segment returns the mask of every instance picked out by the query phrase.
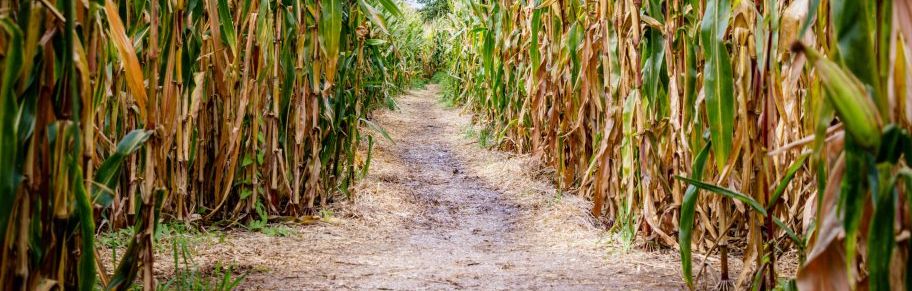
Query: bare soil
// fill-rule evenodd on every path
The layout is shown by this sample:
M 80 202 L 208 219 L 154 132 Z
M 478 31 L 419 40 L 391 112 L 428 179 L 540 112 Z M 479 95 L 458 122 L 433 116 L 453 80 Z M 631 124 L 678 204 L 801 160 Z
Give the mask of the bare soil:
M 250 290 L 378 289 L 382 290 L 467 289 L 675 290 L 684 288 L 675 254 L 667 251 L 647 252 L 622 244 L 616 235 L 597 226 L 587 212 L 589 201 L 571 194 L 563 195 L 555 190 L 532 157 L 482 149 L 466 133 L 471 127 L 469 115 L 443 105 L 436 87 L 431 85 L 426 89 L 416 90 L 398 99 L 398 111 L 378 111 L 373 120 L 388 131 L 395 143 L 378 138 L 373 152 L 369 175 L 359 182 L 354 199 L 337 204 L 330 219 L 313 225 L 293 226 L 291 235 L 279 237 L 254 232 L 231 231 L 219 241 L 195 245 L 196 261 L 202 265 L 229 264 L 250 272 L 240 288 Z M 165 255 L 158 262 L 171 260 Z

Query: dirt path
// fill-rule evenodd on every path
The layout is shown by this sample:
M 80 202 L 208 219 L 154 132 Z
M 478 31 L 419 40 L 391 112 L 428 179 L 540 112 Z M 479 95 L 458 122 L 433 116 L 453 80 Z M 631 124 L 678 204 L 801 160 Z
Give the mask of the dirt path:
M 531 158 L 482 149 L 465 135 L 470 125 L 469 116 L 459 113 L 459 109 L 447 109 L 440 103 L 437 88 L 433 85 L 398 98 L 400 110 L 378 112 L 374 120 L 387 130 L 396 142 L 377 141 L 369 176 L 360 183 L 355 201 L 338 207 L 329 223 L 298 227 L 288 237 L 273 237 L 258 233 L 234 231 L 219 244 L 197 247 L 198 255 L 204 261 L 210 258 L 241 266 L 252 271 L 241 288 L 248 289 L 369 289 L 392 290 L 436 289 L 618 289 L 649 290 L 682 289 L 682 283 L 672 254 L 645 253 L 634 248 L 623 248 L 612 235 L 594 227 L 586 211 L 588 201 L 571 195 L 561 196 L 545 181 Z

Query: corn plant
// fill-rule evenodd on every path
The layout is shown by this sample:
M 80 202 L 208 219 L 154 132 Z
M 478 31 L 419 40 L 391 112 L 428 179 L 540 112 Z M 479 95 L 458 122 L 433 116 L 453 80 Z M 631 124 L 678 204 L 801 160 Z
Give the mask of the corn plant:
M 603 0 L 451 1 L 447 2 L 453 12 L 438 19 L 436 28 L 451 36 L 446 46 L 447 98 L 476 112 L 475 121 L 503 134 L 498 147 L 533 154 L 555 170 L 556 185 L 593 199 L 592 215 L 619 229 L 636 233 L 641 241 L 680 249 L 683 281 L 694 289 L 706 265 L 704 258 L 695 271 L 695 253 L 719 255 L 721 263 L 719 288 L 781 288 L 777 261 L 790 249 L 796 250 L 801 267 L 796 280 L 786 284 L 809 289 L 844 289 L 867 283 L 871 289 L 901 288 L 909 267 L 903 234 L 912 224 L 906 216 L 910 118 L 912 110 L 908 101 L 908 41 L 912 34 L 906 1 L 855 1 Z M 729 272 L 729 254 L 736 253 L 746 264 L 739 274 Z
M 125 290 L 138 281 L 146 288 L 154 288 L 153 249 L 155 228 L 160 219 L 232 224 L 239 221 L 312 215 L 332 200 L 352 194 L 351 186 L 363 161 L 358 150 L 362 140 L 383 130 L 369 124 L 369 110 L 391 103 L 391 97 L 405 89 L 421 68 L 420 50 L 411 46 L 420 39 L 420 15 L 402 10 L 394 0 L 259 0 L 144 0 L 38 1 L 27 0 L 0 2 L 2 82 L 0 86 L 0 159 L 7 162 L 0 171 L 0 289 L 68 288 Z M 126 227 L 134 231 L 126 250 L 112 271 L 96 262 L 94 233 Z M 375 128 L 375 133 L 363 133 L 362 128 Z

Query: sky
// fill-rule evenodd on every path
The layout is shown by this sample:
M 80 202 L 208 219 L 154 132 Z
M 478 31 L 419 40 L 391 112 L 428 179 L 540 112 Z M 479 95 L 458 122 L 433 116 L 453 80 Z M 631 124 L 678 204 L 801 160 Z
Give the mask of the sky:
M 417 9 L 421 7 L 421 3 L 420 5 L 416 0 L 404 0 L 404 2 L 405 2 L 413 8 Z

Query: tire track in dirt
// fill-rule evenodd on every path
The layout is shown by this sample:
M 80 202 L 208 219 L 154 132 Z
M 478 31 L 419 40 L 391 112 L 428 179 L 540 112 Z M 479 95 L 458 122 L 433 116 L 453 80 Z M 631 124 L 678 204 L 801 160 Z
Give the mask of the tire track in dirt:
M 611 235 L 594 227 L 587 213 L 588 201 L 572 195 L 561 196 L 535 171 L 539 168 L 531 157 L 481 149 L 466 137 L 465 131 L 470 125 L 470 117 L 440 104 L 437 87 L 432 85 L 426 89 L 414 91 L 398 99 L 399 111 L 379 111 L 373 119 L 388 131 L 396 142 L 377 141 L 369 175 L 358 184 L 355 200 L 337 205 L 332 222 L 300 227 L 290 237 L 270 237 L 257 233 L 234 231 L 224 243 L 199 249 L 203 261 L 221 260 L 252 270 L 242 289 L 347 289 L 412 290 L 421 289 L 483 289 L 662 290 L 683 288 L 673 255 L 622 249 Z

